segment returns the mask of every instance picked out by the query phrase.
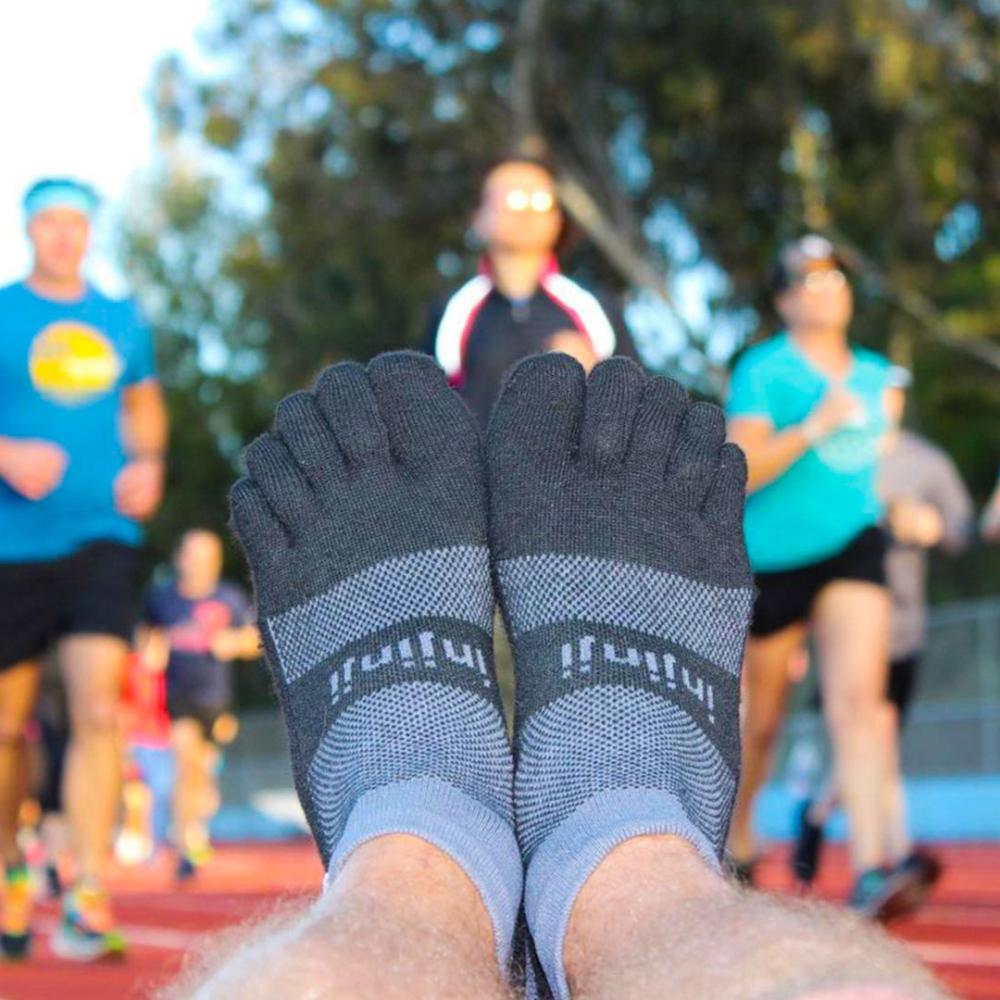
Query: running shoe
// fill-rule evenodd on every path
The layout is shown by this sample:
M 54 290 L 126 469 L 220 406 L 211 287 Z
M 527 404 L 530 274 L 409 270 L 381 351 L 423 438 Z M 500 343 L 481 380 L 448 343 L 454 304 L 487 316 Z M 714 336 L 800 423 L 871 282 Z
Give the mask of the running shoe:
M 793 873 L 800 884 L 805 887 L 811 886 L 815 879 L 819 863 L 820 854 L 824 838 L 824 826 L 811 820 L 810 815 L 812 803 L 810 799 L 801 806 L 797 825 L 798 831 L 791 859 L 791 866 Z
M 910 914 L 922 906 L 941 875 L 942 867 L 940 860 L 934 853 L 922 848 L 915 848 L 908 856 L 898 863 L 894 870 L 905 878 L 906 891 L 901 897 L 894 916 L 899 917 Z
M 181 855 L 178 859 L 177 866 L 175 870 L 175 878 L 180 883 L 186 882 L 194 878 L 197 873 L 197 867 L 193 860 L 186 855 Z
M 33 901 L 32 882 L 29 870 L 26 864 L 21 863 L 7 869 L 0 894 L 0 955 L 7 960 L 18 960 L 26 958 L 30 950 L 31 938 L 30 925 Z
M 175 877 L 178 882 L 185 882 L 195 877 L 200 869 L 212 859 L 214 852 L 209 842 L 189 849 L 179 855 L 177 867 L 175 871 Z
M 876 922 L 887 923 L 905 912 L 906 899 L 911 892 L 914 878 L 912 873 L 902 871 L 898 868 L 879 867 L 869 869 L 859 875 L 854 884 L 847 905 L 860 914 Z
M 51 940 L 53 953 L 65 959 L 88 962 L 104 959 L 119 959 L 124 957 L 125 947 L 121 935 L 114 928 L 109 898 L 101 886 L 88 882 L 81 882 L 63 895 L 61 923 Z

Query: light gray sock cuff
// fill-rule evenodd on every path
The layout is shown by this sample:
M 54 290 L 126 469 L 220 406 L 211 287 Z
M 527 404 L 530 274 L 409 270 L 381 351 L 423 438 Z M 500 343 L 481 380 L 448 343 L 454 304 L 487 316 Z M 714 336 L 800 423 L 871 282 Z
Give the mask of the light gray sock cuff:
M 647 789 L 614 789 L 595 795 L 578 808 L 546 838 L 530 861 L 525 884 L 525 908 L 528 923 L 540 961 L 557 1000 L 569 1000 L 570 993 L 563 962 L 564 941 L 572 907 L 585 881 L 614 847 L 632 837 L 653 834 L 671 834 L 689 841 L 714 871 L 720 868 L 718 856 L 711 844 L 690 819 L 677 797 L 667 791 Z
M 524 864 L 510 824 L 484 805 L 448 783 L 432 778 L 416 778 L 379 787 L 361 796 L 351 811 L 343 833 L 331 857 L 323 888 L 327 889 L 352 852 L 363 843 L 383 835 L 402 833 L 420 837 L 448 854 L 463 870 L 475 885 L 491 918 L 495 937 L 497 958 L 502 972 L 506 972 L 509 963 L 516 920 L 521 901 Z

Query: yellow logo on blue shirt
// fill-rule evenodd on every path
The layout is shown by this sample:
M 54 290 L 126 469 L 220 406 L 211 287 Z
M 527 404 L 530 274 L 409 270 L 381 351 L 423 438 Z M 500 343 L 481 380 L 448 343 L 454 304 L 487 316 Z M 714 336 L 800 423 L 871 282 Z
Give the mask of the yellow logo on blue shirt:
M 32 383 L 40 393 L 55 402 L 69 406 L 81 405 L 90 402 L 114 388 L 123 370 L 123 362 L 111 341 L 96 328 L 75 320 L 63 320 L 47 325 L 35 338 L 30 349 L 29 366 Z

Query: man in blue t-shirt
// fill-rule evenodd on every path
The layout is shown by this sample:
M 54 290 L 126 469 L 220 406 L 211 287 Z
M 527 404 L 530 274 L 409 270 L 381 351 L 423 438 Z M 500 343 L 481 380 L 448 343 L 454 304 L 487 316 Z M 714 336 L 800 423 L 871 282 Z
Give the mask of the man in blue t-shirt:
M 25 953 L 30 939 L 23 861 L 15 840 L 14 820 L 23 790 L 24 756 L 23 729 L 33 709 L 40 657 L 51 648 L 59 657 L 68 693 L 71 725 L 65 784 L 65 806 L 79 880 L 63 899 L 63 920 L 52 941 L 56 951 L 70 958 L 91 959 L 121 947 L 99 877 L 110 844 L 118 806 L 119 756 L 115 720 L 132 621 L 143 522 L 157 510 L 162 491 L 168 420 L 154 368 L 151 334 L 131 304 L 105 298 L 84 279 L 82 269 L 97 199 L 90 187 L 71 180 L 42 180 L 29 190 L 23 202 L 34 261 L 29 277 L 0 289 L 0 847 L 6 871 L 1 915 L 3 949 L 11 956 Z
M 208 825 L 218 803 L 215 775 L 216 743 L 225 741 L 219 731 L 221 722 L 227 719 L 232 697 L 232 660 L 256 660 L 259 655 L 259 637 L 249 599 L 239 586 L 221 580 L 222 546 L 219 536 L 208 530 L 192 529 L 184 533 L 174 557 L 175 578 L 150 590 L 143 616 L 142 640 L 147 659 L 166 667 L 167 706 L 172 722 L 172 741 L 177 767 L 173 817 L 174 836 L 179 856 L 178 877 L 190 877 L 208 850 Z
M 901 874 L 882 866 L 884 846 L 882 787 L 888 769 L 880 733 L 888 660 L 890 602 L 885 583 L 886 543 L 880 526 L 883 510 L 876 486 L 881 441 L 888 428 L 889 363 L 883 357 L 851 345 L 847 337 L 854 303 L 844 264 L 832 243 L 814 234 L 791 243 L 781 254 L 775 280 L 776 306 L 788 330 L 747 351 L 733 370 L 727 408 L 731 438 L 747 453 L 748 493 L 745 520 L 746 543 L 758 590 L 746 659 L 746 706 L 741 784 L 730 833 L 730 850 L 738 866 L 748 873 L 755 850 L 751 821 L 754 798 L 767 773 L 787 701 L 791 660 L 811 630 L 816 649 L 840 792 L 848 818 L 852 862 L 857 876 L 851 901 L 857 909 L 876 918 L 889 912 L 903 887 Z

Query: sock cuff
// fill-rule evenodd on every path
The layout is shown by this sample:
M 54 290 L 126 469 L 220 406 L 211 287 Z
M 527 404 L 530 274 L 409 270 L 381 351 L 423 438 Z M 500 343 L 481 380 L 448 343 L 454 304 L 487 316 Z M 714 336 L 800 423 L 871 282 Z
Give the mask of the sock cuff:
M 720 870 L 719 858 L 712 844 L 691 820 L 678 798 L 667 791 L 651 789 L 615 789 L 597 794 L 584 803 L 552 831 L 529 861 L 525 885 L 525 911 L 540 963 L 558 1000 L 569 1000 L 570 993 L 563 962 L 565 936 L 572 907 L 585 881 L 614 847 L 635 836 L 655 834 L 675 835 L 689 841 L 713 870 Z
M 517 916 L 521 901 L 524 864 L 510 823 L 475 799 L 446 782 L 433 778 L 416 778 L 379 787 L 361 796 L 350 813 L 343 833 L 331 858 L 324 884 L 327 889 L 352 852 L 364 843 L 380 836 L 401 833 L 419 837 L 444 851 L 459 865 L 474 884 L 489 914 L 494 932 L 497 958 L 502 973 L 508 968 Z

